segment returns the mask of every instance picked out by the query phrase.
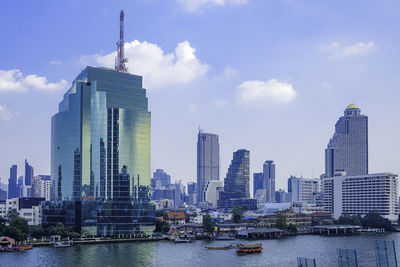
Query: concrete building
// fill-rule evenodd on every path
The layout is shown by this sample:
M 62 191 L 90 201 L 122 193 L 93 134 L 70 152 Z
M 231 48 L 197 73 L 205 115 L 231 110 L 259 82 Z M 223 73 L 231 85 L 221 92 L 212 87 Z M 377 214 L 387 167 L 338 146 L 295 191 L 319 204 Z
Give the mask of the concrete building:
M 368 174 L 368 116 L 362 115 L 358 105 L 351 104 L 344 110 L 344 116 L 340 117 L 335 126 L 335 132 L 333 136 L 330 140 L 325 151 L 325 177 L 333 177 L 336 171 L 345 171 L 349 176 L 362 175 Z
M 163 169 L 156 169 L 156 170 L 153 174 L 152 183 L 152 187 L 155 188 L 160 189 L 169 185 L 170 183 L 171 185 L 171 176 L 166 173 Z
M 223 183 L 222 181 L 210 180 L 206 185 L 203 192 L 204 196 L 203 197 L 204 201 L 208 202 L 212 205 L 210 206 L 216 208 L 217 206 L 217 202 L 219 199 L 219 195 L 222 190 L 223 192 Z
M 43 198 L 38 198 L 25 197 L 21 198 L 16 198 L 8 199 L 4 202 L 0 202 L 0 217 L 6 217 L 8 212 L 14 209 L 18 212 L 19 216 L 27 220 L 28 225 L 40 225 L 42 221 L 41 206 L 41 202 L 46 200 Z
M 398 219 L 398 175 L 390 173 L 378 173 L 373 174 L 354 176 L 337 176 L 329 178 L 323 178 L 323 201 L 324 211 L 331 214 L 337 219 L 344 213 L 363 216 L 370 212 L 375 211 L 379 212 L 382 216 L 393 221 Z
M 266 160 L 263 166 L 263 177 L 264 187 L 262 187 L 266 189 L 266 202 L 275 202 L 275 165 L 273 161 L 271 160 Z
M 279 190 L 275 192 L 275 199 L 276 203 L 286 203 L 291 201 L 291 198 L 289 193 L 282 189 L 279 189 Z
M 204 196 L 202 193 L 205 187 L 210 180 L 219 180 L 219 142 L 218 135 L 208 133 L 204 133 L 200 130 L 198 134 L 197 149 L 197 193 L 198 202 L 204 202 Z
M 318 199 L 318 195 L 320 192 L 320 179 L 316 178 L 312 179 L 307 179 L 302 177 L 298 178 L 292 175 L 288 180 L 288 192 L 290 196 L 292 202 L 305 202 L 311 204 L 316 204 Z

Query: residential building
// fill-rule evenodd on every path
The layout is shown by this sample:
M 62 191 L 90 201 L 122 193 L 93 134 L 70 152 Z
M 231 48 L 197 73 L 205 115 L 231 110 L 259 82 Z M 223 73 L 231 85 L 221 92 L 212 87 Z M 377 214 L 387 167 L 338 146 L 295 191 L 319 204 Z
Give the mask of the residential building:
M 257 190 L 265 188 L 264 187 L 264 174 L 262 173 L 253 173 L 253 195 L 255 198 Z
M 361 115 L 361 111 L 357 105 L 351 104 L 344 110 L 344 116 L 340 117 L 335 126 L 335 132 L 333 136 L 330 140 L 325 151 L 325 177 L 333 177 L 336 171 L 344 171 L 349 176 L 368 175 L 368 117 L 364 115 Z
M 271 160 L 266 160 L 263 166 L 263 175 L 264 187 L 266 190 L 266 202 L 275 202 L 275 165 L 273 161 Z
M 323 203 L 324 211 L 333 215 L 335 219 L 338 219 L 342 213 L 364 216 L 370 212 L 376 211 L 382 216 L 393 221 L 398 219 L 398 175 L 390 173 L 379 173 L 354 176 L 337 176 L 329 178 L 323 178 Z
M 41 207 L 41 203 L 46 199 L 42 198 L 23 197 L 21 198 L 12 198 L 0 203 L 0 216 L 2 217 L 7 216 L 7 213 L 12 210 L 16 210 L 19 216 L 27 220 L 28 225 L 41 225 L 42 220 Z
M 198 134 L 197 149 L 197 196 L 198 202 L 204 202 L 204 196 L 202 193 L 205 187 L 210 180 L 219 180 L 219 144 L 218 135 L 208 133 L 204 133 L 200 130 Z
M 298 178 L 294 176 L 290 176 L 288 180 L 288 192 L 290 196 L 292 202 L 305 202 L 311 204 L 317 204 L 320 191 L 320 178 L 308 179 L 302 177 Z

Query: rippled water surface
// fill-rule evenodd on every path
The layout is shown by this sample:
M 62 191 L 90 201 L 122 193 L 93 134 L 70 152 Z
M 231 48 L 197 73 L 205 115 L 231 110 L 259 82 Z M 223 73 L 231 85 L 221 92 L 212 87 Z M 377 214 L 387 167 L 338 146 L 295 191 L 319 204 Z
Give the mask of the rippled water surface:
M 256 241 L 263 243 L 263 252 L 258 254 L 239 256 L 234 249 L 230 250 L 208 250 L 203 247 L 207 245 L 222 246 L 227 244 L 246 241 L 241 240 L 231 241 L 199 241 L 189 244 L 175 244 L 167 241 L 155 242 L 84 245 L 76 245 L 69 248 L 53 248 L 49 247 L 35 248 L 29 251 L 17 253 L 0 253 L 0 266 L 111 266 L 171 266 L 210 267 L 215 266 L 219 267 L 232 266 L 296 266 L 296 260 L 298 256 L 315 258 L 318 266 L 337 266 L 336 248 L 351 248 L 357 250 L 359 266 L 376 266 L 374 246 L 374 240 L 379 239 L 395 240 L 397 251 L 397 259 L 400 259 L 400 233 L 392 233 L 388 234 L 365 234 L 357 236 L 339 237 L 313 236 L 309 235 L 270 240 Z

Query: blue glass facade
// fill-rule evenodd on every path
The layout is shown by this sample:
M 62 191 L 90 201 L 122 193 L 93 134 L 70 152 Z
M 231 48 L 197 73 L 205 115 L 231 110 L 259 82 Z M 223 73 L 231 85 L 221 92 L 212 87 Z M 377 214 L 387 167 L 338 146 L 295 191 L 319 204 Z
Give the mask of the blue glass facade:
M 59 112 L 52 117 L 51 164 L 51 175 L 54 187 L 54 195 L 56 200 L 81 200 L 90 199 L 105 200 L 113 198 L 113 179 L 119 179 L 122 169 L 126 165 L 126 171 L 131 180 L 129 190 L 131 196 L 138 191 L 138 184 L 134 182 L 135 178 L 140 177 L 140 186 L 150 186 L 150 131 L 151 115 L 148 109 L 148 101 L 146 95 L 146 91 L 142 86 L 142 77 L 122 72 L 118 72 L 110 69 L 87 67 L 77 77 L 59 105 Z
M 10 176 L 8 182 L 8 199 L 19 197 L 19 188 L 17 182 L 17 165 L 12 165 L 12 166 L 10 169 Z
M 264 187 L 264 178 L 263 173 L 253 173 L 253 196 L 255 196 L 258 189 L 263 189 Z
M 351 103 L 344 112 L 344 116 L 340 117 L 335 126 L 335 132 L 332 138 L 331 138 L 325 151 L 325 177 L 333 177 L 336 171 L 345 171 L 348 176 L 364 175 L 368 173 L 368 116 L 362 115 L 359 107 Z
M 264 187 L 266 190 L 266 202 L 275 202 L 275 165 L 272 160 L 268 160 L 264 162 L 263 169 Z

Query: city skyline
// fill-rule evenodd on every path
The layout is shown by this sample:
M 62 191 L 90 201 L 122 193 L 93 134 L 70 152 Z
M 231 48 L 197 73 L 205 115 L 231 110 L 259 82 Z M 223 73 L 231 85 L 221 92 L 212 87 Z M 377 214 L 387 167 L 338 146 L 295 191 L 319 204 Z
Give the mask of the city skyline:
M 394 156 L 400 145 L 397 137 L 400 129 L 395 102 L 398 98 L 396 70 L 398 40 L 390 23 L 395 20 L 394 12 L 398 4 L 381 7 L 365 1 L 363 7 L 349 2 L 345 13 L 337 9 L 339 5 L 331 3 L 324 7 L 316 3 L 258 3 L 251 1 L 238 5 L 212 6 L 181 5 L 176 1 L 165 1 L 153 13 L 146 11 L 157 5 L 151 1 L 138 1 L 134 6 L 119 1 L 115 6 L 103 6 L 84 16 L 71 5 L 62 6 L 69 23 L 77 18 L 96 32 L 105 33 L 86 38 L 88 30 L 68 24 L 49 2 L 44 4 L 44 12 L 39 16 L 31 13 L 20 25 L 13 23 L 21 17 L 19 5 L 4 6 L 0 21 L 11 25 L 2 34 L 20 42 L 19 53 L 15 53 L 17 48 L 10 42 L 0 44 L 1 57 L 0 68 L 0 130 L 3 134 L 0 143 L 3 152 L 0 158 L 0 177 L 4 184 L 8 179 L 10 166 L 14 164 L 21 166 L 17 178 L 22 174 L 23 159 L 27 158 L 37 174 L 50 174 L 50 116 L 55 113 L 64 89 L 70 86 L 73 78 L 84 66 L 79 63 L 85 59 L 95 65 L 109 65 L 108 55 L 115 50 L 117 24 L 114 19 L 121 7 L 125 9 L 127 25 L 127 53 L 135 74 L 145 74 L 144 87 L 149 91 L 149 109 L 152 114 L 152 171 L 160 167 L 170 174 L 173 180 L 196 181 L 196 134 L 198 125 L 220 137 L 220 173 L 225 175 L 233 151 L 243 147 L 251 152 L 250 173 L 260 172 L 265 159 L 273 159 L 277 166 L 276 189 L 285 188 L 288 176 L 317 177 L 324 172 L 324 149 L 334 130 L 333 125 L 344 108 L 351 103 L 357 104 L 369 118 L 369 173 L 385 171 L 400 173 L 399 159 Z M 282 88 L 286 101 L 270 103 L 262 95 L 255 99 L 253 94 L 240 94 L 244 92 L 260 92 L 250 90 L 257 84 L 264 88 Z M 36 29 L 43 28 L 42 23 L 55 20 L 56 38 L 42 33 L 40 43 L 34 40 L 35 31 L 28 32 L 27 23 Z M 152 75 L 140 68 L 147 53 L 160 56 L 165 68 L 156 63 L 148 67 L 158 70 Z M 209 26 L 223 15 L 236 31 L 223 34 L 224 42 L 215 38 L 227 28 L 220 20 L 209 34 Z M 164 24 L 164 34 L 159 35 L 156 28 L 164 23 L 156 16 L 161 12 L 174 22 Z M 364 31 L 365 19 L 373 17 L 381 22 Z M 67 49 L 63 42 L 68 43 L 64 35 L 80 44 Z M 303 22 L 301 31 L 294 25 L 303 19 L 306 13 L 309 19 Z M 154 23 L 146 26 L 140 22 L 146 15 Z M 236 16 L 249 22 L 242 24 L 233 20 Z M 35 54 L 44 49 L 48 52 L 38 58 Z M 249 34 L 240 40 L 234 37 L 244 34 L 250 29 Z M 272 15 L 276 11 L 293 16 Z M 195 34 L 188 31 L 194 27 L 198 29 Z M 306 26 L 316 24 L 321 25 L 312 29 Z M 167 54 L 176 56 L 168 62 Z M 380 69 L 379 64 L 385 64 L 385 72 Z M 6 56 L 7 51 L 14 52 L 12 57 Z M 30 3 L 20 3 L 29 9 Z M 191 60 L 192 64 L 184 64 L 184 60 Z M 298 49 L 305 52 L 296 56 Z M 357 7 L 363 12 L 353 12 Z M 183 22 L 188 22 L 189 27 L 185 27 Z M 351 69 L 352 77 L 346 74 Z M 183 74 L 176 69 L 186 70 Z

